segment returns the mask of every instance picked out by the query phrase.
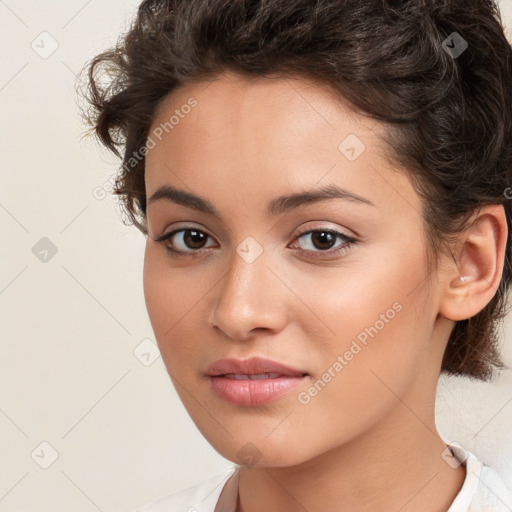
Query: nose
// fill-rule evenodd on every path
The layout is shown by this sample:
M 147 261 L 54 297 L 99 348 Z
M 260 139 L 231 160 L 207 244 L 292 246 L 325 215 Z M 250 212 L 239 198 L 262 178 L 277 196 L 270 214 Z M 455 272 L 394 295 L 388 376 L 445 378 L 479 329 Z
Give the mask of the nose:
M 286 297 L 290 298 L 291 294 L 278 276 L 279 272 L 272 268 L 265 251 L 255 261 L 247 262 L 236 251 L 227 263 L 229 269 L 221 281 L 215 288 L 217 296 L 213 302 L 210 317 L 210 325 L 222 331 L 224 335 L 234 340 L 245 340 L 253 336 L 257 331 L 262 329 L 278 333 L 286 324 L 288 311 L 286 307 Z

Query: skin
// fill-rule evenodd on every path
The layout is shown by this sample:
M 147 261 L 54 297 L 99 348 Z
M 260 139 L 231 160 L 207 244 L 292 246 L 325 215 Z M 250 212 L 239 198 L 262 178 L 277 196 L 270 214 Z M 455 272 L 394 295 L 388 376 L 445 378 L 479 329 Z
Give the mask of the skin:
M 494 295 L 501 277 L 507 228 L 502 206 L 482 208 L 473 228 L 462 235 L 454 251 L 458 261 L 442 256 L 437 270 L 428 271 L 420 200 L 406 173 L 387 163 L 381 137 L 386 127 L 352 111 L 319 84 L 306 79 L 260 78 L 249 80 L 226 72 L 214 81 L 188 84 L 170 93 L 157 108 L 151 130 L 163 123 L 193 95 L 199 103 L 146 155 L 146 191 L 148 199 L 161 185 L 171 185 L 206 198 L 219 210 L 221 218 L 163 199 L 147 204 L 148 233 L 144 264 L 144 290 L 149 317 L 167 370 L 186 409 L 202 434 L 223 457 L 241 465 L 238 512 L 316 511 L 446 511 L 466 478 L 464 465 L 453 468 L 441 457 L 446 447 L 435 426 L 434 403 L 442 357 L 454 321 L 472 316 L 482 309 Z M 269 358 L 310 373 L 307 383 L 275 401 L 257 407 L 238 407 L 223 401 L 211 392 L 205 370 L 213 361 L 226 357 L 247 358 L 253 356 Z M 397 302 L 402 308 L 307 405 L 299 402 L 298 395 L 319 379 L 365 328 L 373 325 Z M 317 188 L 331 182 L 371 201 L 373 205 L 342 199 L 328 199 L 306 205 L 272 218 L 266 214 L 267 203 L 279 196 Z M 172 257 L 155 237 L 186 226 L 210 235 L 195 245 L 182 232 L 166 243 L 195 256 Z M 323 247 L 307 230 L 333 229 L 358 241 L 337 255 L 327 254 L 343 245 L 342 237 Z M 367 148 L 355 161 L 349 161 L 337 148 L 348 134 L 356 134 Z M 236 247 L 250 235 L 264 250 L 251 264 L 238 255 Z M 245 466 L 238 454 L 243 447 L 260 457 L 254 465 Z M 464 284 L 459 276 L 470 276 Z

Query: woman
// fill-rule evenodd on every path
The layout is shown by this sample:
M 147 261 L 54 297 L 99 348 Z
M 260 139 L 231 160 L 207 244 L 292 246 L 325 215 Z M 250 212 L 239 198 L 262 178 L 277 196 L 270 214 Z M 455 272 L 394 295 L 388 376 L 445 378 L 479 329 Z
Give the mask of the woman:
M 416 511 L 512 511 L 512 497 L 496 472 L 457 443 L 445 443 L 437 431 L 434 416 L 436 385 L 441 372 L 488 381 L 503 365 L 497 347 L 496 321 L 503 316 L 510 277 L 510 202 L 505 191 L 512 181 L 512 53 L 495 3 L 488 0 L 393 1 L 321 0 L 238 1 L 234 0 L 151 0 L 142 2 L 132 27 L 115 48 L 97 56 L 88 64 L 90 123 L 98 138 L 123 160 L 116 187 L 131 221 L 146 236 L 144 290 L 149 316 L 166 368 L 187 411 L 205 438 L 234 467 L 191 488 L 144 506 L 139 511 Z

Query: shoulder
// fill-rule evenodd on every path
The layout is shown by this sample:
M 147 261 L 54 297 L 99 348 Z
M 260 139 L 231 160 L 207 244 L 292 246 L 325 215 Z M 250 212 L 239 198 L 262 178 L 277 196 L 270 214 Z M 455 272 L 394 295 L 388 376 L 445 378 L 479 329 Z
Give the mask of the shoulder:
M 466 478 L 460 491 L 453 503 L 447 512 L 510 512 L 512 509 L 512 494 L 496 471 L 479 459 L 471 452 L 465 449 L 456 443 L 450 445 L 457 459 L 466 466 Z
M 237 469 L 236 465 L 231 467 L 215 475 L 208 478 L 193 486 L 151 502 L 136 509 L 132 512 L 214 512 L 214 510 L 224 485 Z

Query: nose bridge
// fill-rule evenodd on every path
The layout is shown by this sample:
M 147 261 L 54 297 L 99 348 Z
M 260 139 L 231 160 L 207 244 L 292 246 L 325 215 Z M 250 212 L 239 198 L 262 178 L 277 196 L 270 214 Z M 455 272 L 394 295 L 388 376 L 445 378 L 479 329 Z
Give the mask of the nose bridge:
M 259 235 L 257 240 L 254 236 L 247 236 L 234 247 L 227 263 L 228 267 L 227 271 L 225 288 L 227 293 L 231 293 L 245 295 L 254 291 L 253 296 L 257 295 L 258 290 L 254 289 L 258 284 L 263 282 L 263 275 L 269 272 L 267 265 L 269 262 L 269 251 L 268 246 L 264 247 L 263 235 Z
M 227 263 L 229 267 L 218 289 L 218 296 L 214 306 L 213 317 L 213 322 L 229 336 L 238 339 L 246 337 L 253 328 L 263 328 L 278 329 L 282 320 L 283 308 L 277 308 L 275 294 L 277 283 L 274 275 L 267 266 L 269 263 L 268 252 L 264 250 L 263 246 L 252 237 L 247 237 L 236 247 Z

